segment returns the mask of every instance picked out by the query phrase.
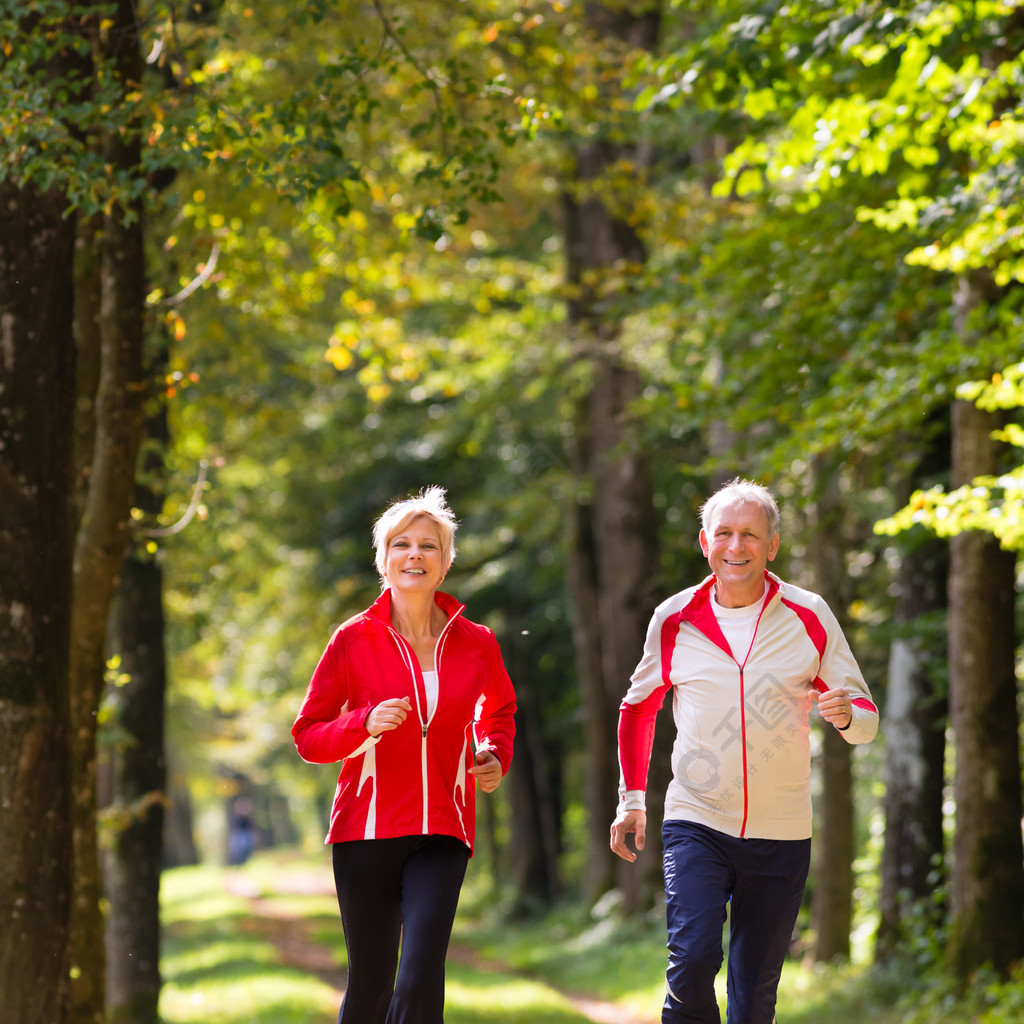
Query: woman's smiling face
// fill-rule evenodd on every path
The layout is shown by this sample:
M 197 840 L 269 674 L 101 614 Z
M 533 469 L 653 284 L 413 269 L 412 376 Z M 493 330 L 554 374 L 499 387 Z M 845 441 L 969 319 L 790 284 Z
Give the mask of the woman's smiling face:
M 436 590 L 444 576 L 444 568 L 440 532 L 436 524 L 427 516 L 417 516 L 401 531 L 391 538 L 388 544 L 386 564 L 388 585 L 397 590 Z

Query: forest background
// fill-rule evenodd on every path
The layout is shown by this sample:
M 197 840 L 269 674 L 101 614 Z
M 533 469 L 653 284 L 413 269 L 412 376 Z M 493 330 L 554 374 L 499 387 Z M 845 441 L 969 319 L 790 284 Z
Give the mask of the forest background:
M 657 851 L 632 870 L 612 861 L 606 835 L 615 804 L 615 713 L 656 601 L 705 574 L 696 541 L 698 505 L 717 484 L 738 474 L 768 482 L 784 506 L 781 576 L 822 593 L 840 617 L 884 714 L 880 741 L 855 754 L 828 729 L 816 735 L 816 858 L 800 940 L 817 960 L 843 959 L 861 934 L 880 963 L 902 958 L 965 986 L 988 974 L 1007 979 L 1024 956 L 1017 554 L 1024 545 L 1021 118 L 1024 12 L 1019 2 L 516 2 L 465 0 L 77 4 L 4 0 L 0 165 L 0 808 L 0 979 L 13 1021 L 157 1020 L 160 865 L 227 856 L 228 822 L 245 806 L 262 844 L 319 841 L 334 775 L 299 763 L 287 734 L 306 681 L 332 629 L 376 594 L 368 531 L 385 504 L 431 482 L 444 485 L 463 526 L 451 590 L 497 632 L 520 699 L 515 768 L 484 818 L 483 856 L 512 914 L 537 914 L 566 899 L 637 915 L 658 898 Z

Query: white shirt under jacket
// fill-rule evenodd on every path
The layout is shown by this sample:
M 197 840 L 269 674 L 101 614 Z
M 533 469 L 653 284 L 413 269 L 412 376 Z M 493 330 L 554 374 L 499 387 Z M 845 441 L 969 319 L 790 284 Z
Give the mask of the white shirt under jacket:
M 748 651 L 731 651 L 711 605 L 715 576 L 668 599 L 656 609 L 649 625 L 643 655 L 620 708 L 618 736 L 620 769 L 619 810 L 643 809 L 657 713 L 670 689 L 676 734 L 672 757 L 673 777 L 666 794 L 664 819 L 696 822 L 734 837 L 794 840 L 810 838 L 812 824 L 810 731 L 811 693 L 845 685 L 854 696 L 851 724 L 839 733 L 852 745 L 871 741 L 878 730 L 878 711 L 835 616 L 820 596 L 786 583 L 766 571 L 766 590 Z

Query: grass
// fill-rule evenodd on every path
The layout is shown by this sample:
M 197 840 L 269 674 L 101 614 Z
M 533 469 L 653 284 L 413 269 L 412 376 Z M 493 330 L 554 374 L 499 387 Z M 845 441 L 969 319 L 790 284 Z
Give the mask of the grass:
M 558 989 L 599 999 L 633 1013 L 653 1015 L 661 1005 L 664 989 L 665 943 L 661 918 L 622 922 L 609 918 L 594 920 L 577 907 L 567 907 L 541 919 L 517 921 L 512 927 L 472 875 L 467 884 L 453 936 L 453 944 L 474 949 L 483 960 L 499 963 L 518 974 L 533 978 Z
M 163 1024 L 303 1024 L 336 1019 L 338 1004 L 337 990 L 309 970 L 284 964 L 267 927 L 275 918 L 301 918 L 310 937 L 331 951 L 335 965 L 345 964 L 344 940 L 331 885 L 329 856 L 274 852 L 257 855 L 241 869 L 205 866 L 166 871 L 162 883 L 164 985 L 160 1007 Z M 510 922 L 472 862 L 453 937 L 447 973 L 446 1024 L 585 1024 L 587 1017 L 572 1003 L 572 993 L 615 1005 L 626 1019 L 631 1014 L 656 1022 L 663 993 L 664 923 L 660 912 L 638 920 L 596 919 L 579 907 L 564 907 L 542 919 Z M 779 991 L 778 1018 L 784 1024 L 830 1024 L 839 1019 L 889 1024 L 1006 1024 L 1024 1019 L 1024 974 L 1009 983 L 978 982 L 964 998 L 955 998 L 937 976 L 927 983 L 893 969 L 887 976 L 862 965 L 826 966 L 788 962 Z
M 575 1010 L 567 998 L 542 982 L 517 977 L 504 973 L 485 973 L 452 963 L 446 972 L 445 1024 L 555 1024 L 580 1024 L 588 1019 Z
M 272 854 L 255 857 L 242 868 L 203 867 L 174 869 L 163 875 L 161 891 L 164 943 L 162 966 L 164 981 L 159 1012 L 165 1024 L 299 1024 L 336 1019 L 338 1004 L 334 989 L 306 972 L 280 964 L 275 946 L 264 936 L 253 913 L 253 900 L 258 900 L 261 913 L 297 915 L 310 923 L 311 936 L 334 950 L 336 963 L 345 965 L 344 941 L 333 896 L 303 891 L 311 877 L 330 881 L 330 864 L 326 859 Z M 542 981 L 519 977 L 510 972 L 484 970 L 452 963 L 447 972 L 446 1024 L 584 1024 L 587 1018 L 575 1011 L 567 998 Z
M 275 947 L 253 927 L 249 901 L 243 896 L 232 895 L 227 887 L 228 877 L 223 869 L 203 867 L 178 869 L 165 873 L 161 884 L 162 912 L 164 926 L 162 968 L 164 980 L 160 1004 L 161 1017 L 168 1024 L 304 1024 L 316 1019 L 331 1020 L 338 1011 L 332 989 L 301 971 L 280 965 Z

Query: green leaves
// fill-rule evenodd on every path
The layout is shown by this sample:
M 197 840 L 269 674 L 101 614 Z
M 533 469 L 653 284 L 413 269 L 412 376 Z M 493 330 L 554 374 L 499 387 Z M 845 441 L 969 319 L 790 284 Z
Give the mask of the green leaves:
M 522 113 L 508 90 L 497 86 L 470 40 L 451 49 L 443 4 L 353 5 L 264 5 L 258 25 L 252 9 L 232 2 L 218 7 L 217 24 L 198 8 L 179 13 L 175 5 L 155 3 L 148 8 L 144 25 L 148 67 L 143 82 L 121 81 L 106 52 L 110 5 L 44 1 L 30 6 L 8 3 L 0 8 L 0 34 L 5 51 L 0 80 L 5 102 L 0 118 L 0 176 L 62 190 L 72 207 L 91 213 L 117 203 L 128 206 L 144 194 L 156 202 L 155 182 L 177 172 L 228 174 L 304 203 L 329 192 L 338 217 L 351 210 L 353 190 L 365 187 L 365 169 L 407 159 L 414 150 L 422 159 L 412 173 L 424 196 L 416 230 L 426 239 L 468 219 L 470 203 L 494 202 L 499 154 L 518 133 Z M 102 158 L 102 139 L 130 134 L 145 139 L 143 159 L 134 172 L 112 174 Z M 400 123 L 403 130 L 386 137 L 380 132 Z
M 746 194 L 759 183 L 753 169 L 761 169 L 764 184 L 802 192 L 805 202 L 814 205 L 824 191 L 843 187 L 848 177 L 892 177 L 900 198 L 860 210 L 859 216 L 891 231 L 921 227 L 932 235 L 931 242 L 912 251 L 911 261 L 945 273 L 990 267 L 1001 284 L 1021 277 L 1021 234 L 1018 228 L 1022 135 L 1014 105 L 1022 74 L 1021 60 L 1006 36 L 1018 31 L 1009 19 L 1016 5 L 949 3 L 895 6 L 889 15 L 845 25 L 849 32 L 837 47 L 822 47 L 832 30 L 818 36 L 816 49 L 787 80 L 803 101 L 790 111 L 784 127 L 770 136 L 752 135 L 740 143 L 728 159 L 722 188 Z M 795 4 L 769 26 L 764 22 L 753 29 L 759 44 L 770 52 L 788 35 L 805 36 L 821 15 Z M 745 114 L 757 121 L 777 113 L 778 79 L 753 78 L 739 102 Z M 735 30 L 747 26 L 751 23 L 740 17 Z
M 874 530 L 879 534 L 894 535 L 919 523 L 943 537 L 950 537 L 969 530 L 982 530 L 995 535 L 1006 549 L 1024 551 L 1024 451 L 1020 464 L 1001 476 L 980 476 L 967 485 L 951 491 L 936 487 L 914 493 L 907 505 L 896 514 L 877 523 Z M 984 410 L 1024 409 L 1024 361 L 1007 367 L 987 381 L 976 381 L 960 386 L 958 396 L 973 401 Z M 1012 424 L 994 434 L 997 439 L 1024 450 L 1024 429 L 1018 424 Z
M 0 180 L 12 180 L 22 185 L 31 183 L 44 190 L 56 189 L 68 196 L 69 206 L 95 212 L 117 202 L 129 207 L 140 194 L 144 185 L 130 172 L 115 169 L 104 158 L 99 140 L 113 134 L 126 135 L 138 133 L 139 98 L 120 82 L 104 48 L 104 35 L 110 23 L 111 4 L 72 5 L 54 0 L 43 0 L 29 5 L 8 2 L 0 6 L 0 38 L 4 56 L 0 63 L 0 93 L 5 97 L 0 113 Z

